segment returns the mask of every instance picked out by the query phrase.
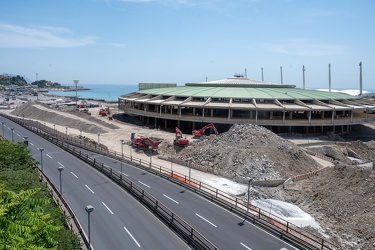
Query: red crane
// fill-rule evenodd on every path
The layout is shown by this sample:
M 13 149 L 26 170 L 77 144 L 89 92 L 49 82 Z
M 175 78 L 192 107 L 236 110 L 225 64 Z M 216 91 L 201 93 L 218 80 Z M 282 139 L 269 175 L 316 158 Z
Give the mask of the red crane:
M 188 139 L 187 140 L 185 135 L 185 139 L 180 129 L 176 127 L 175 131 L 176 135 L 176 137 L 174 141 L 175 146 L 176 145 L 185 147 L 186 146 L 189 144 L 189 140 Z
M 192 131 L 192 135 L 196 136 L 197 137 L 203 137 L 201 136 L 205 135 L 205 130 L 210 128 L 214 130 L 215 134 L 217 135 L 219 134 L 215 126 L 213 126 L 215 125 L 211 123 L 198 130 L 194 130 Z

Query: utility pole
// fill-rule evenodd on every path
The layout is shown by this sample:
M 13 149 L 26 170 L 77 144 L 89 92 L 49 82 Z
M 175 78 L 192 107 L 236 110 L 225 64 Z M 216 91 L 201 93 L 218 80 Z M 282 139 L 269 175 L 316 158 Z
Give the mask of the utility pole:
M 304 64 L 302 69 L 303 75 L 303 89 L 305 89 L 305 72 L 306 70 Z
M 263 67 L 261 68 L 262 82 L 264 82 L 264 76 L 263 71 Z
M 360 80 L 359 78 L 360 82 L 360 97 L 362 94 L 362 62 L 359 63 L 360 69 Z
M 283 83 L 283 77 L 282 66 L 280 66 L 281 82 L 282 85 Z
M 331 92 L 331 64 L 327 65 L 329 66 L 329 92 Z

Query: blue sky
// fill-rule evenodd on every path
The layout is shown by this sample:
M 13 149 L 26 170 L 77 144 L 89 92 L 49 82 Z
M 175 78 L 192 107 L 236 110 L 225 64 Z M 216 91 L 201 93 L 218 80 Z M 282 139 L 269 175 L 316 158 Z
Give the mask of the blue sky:
M 136 84 L 140 82 L 162 82 L 182 84 L 189 82 L 197 82 L 223 79 L 246 71 L 249 78 L 262 81 L 261 70 L 263 66 L 264 81 L 280 83 L 280 67 L 283 67 L 283 83 L 302 87 L 302 64 L 305 68 L 306 88 L 328 88 L 328 64 L 331 63 L 332 88 L 359 88 L 359 62 L 363 63 L 363 89 L 375 89 L 375 0 L 369 0 L 230 0 L 21 0 L 1 0 L 0 5 L 0 73 L 19 74 L 34 81 L 37 73 L 39 78 L 73 86 L 73 79 L 79 79 L 80 84 Z

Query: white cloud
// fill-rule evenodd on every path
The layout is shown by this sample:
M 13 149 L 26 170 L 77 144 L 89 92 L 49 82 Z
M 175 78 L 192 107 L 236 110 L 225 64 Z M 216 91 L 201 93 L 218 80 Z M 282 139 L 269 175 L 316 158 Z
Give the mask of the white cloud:
M 60 48 L 73 47 L 83 46 L 95 43 L 95 38 L 91 37 L 87 37 L 73 38 L 66 36 L 71 34 L 71 31 L 65 28 L 59 27 L 51 27 L 47 26 L 43 27 L 27 27 L 3 23 L 0 23 L 0 48 L 35 48 L 56 47 Z
M 126 47 L 129 46 L 125 43 L 111 43 L 110 46 L 120 48 Z
M 284 43 L 269 43 L 263 44 L 265 48 L 269 51 L 276 53 L 293 55 L 302 56 L 312 57 L 319 56 L 326 56 L 339 55 L 344 53 L 346 49 L 345 45 L 322 44 L 314 44 L 309 42 L 304 39 L 296 39 L 294 40 L 288 41 Z

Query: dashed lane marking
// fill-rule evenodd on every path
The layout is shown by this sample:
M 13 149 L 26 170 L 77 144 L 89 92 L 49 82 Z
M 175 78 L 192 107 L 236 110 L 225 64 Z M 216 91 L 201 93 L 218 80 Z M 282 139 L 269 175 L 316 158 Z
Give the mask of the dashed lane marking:
M 163 195 L 163 196 L 178 204 L 180 203 L 175 200 L 164 194 Z
M 250 250 L 252 249 L 250 248 L 241 242 L 239 243 L 247 249 Z
M 102 203 L 113 216 L 113 213 L 109 208 L 103 201 Z
M 200 215 L 196 213 L 196 215 L 210 224 L 215 227 L 218 227 L 216 225 L 211 222 Z
M 70 173 L 78 179 L 78 176 L 76 175 L 72 172 Z
M 91 188 L 86 185 L 85 185 L 87 189 L 89 189 L 94 195 L 95 193 L 94 192 Z M 103 202 L 103 204 L 104 204 L 104 203 Z
M 124 229 L 129 235 L 137 245 L 138 247 L 142 247 L 140 245 L 130 232 L 128 230 L 125 226 Z
M 65 168 L 65 166 L 59 162 L 57 162 L 59 165 Z
M 47 156 L 51 159 L 53 158 L 48 154 L 45 155 Z
M 140 181 L 138 181 L 139 183 L 149 188 L 150 188 L 150 186 Z

